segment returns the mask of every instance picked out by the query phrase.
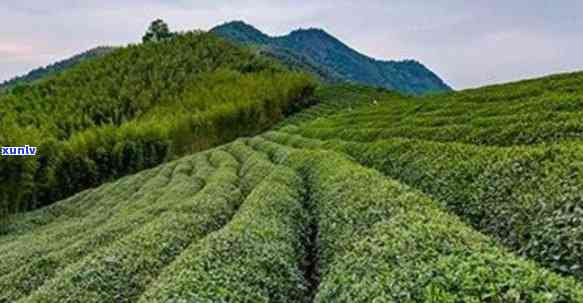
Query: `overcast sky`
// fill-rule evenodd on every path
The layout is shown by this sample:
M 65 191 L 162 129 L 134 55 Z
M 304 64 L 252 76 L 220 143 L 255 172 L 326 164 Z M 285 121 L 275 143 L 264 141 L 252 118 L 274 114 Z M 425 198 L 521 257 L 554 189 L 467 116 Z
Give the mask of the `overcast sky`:
M 263 0 L 212 1 L 190 0 L 0 0 L 0 81 L 100 45 L 121 45 L 139 41 L 149 22 L 156 18 L 163 18 L 173 30 L 206 29 L 230 20 L 244 20 L 271 35 L 281 35 L 299 27 L 318 27 L 324 29 L 357 50 L 376 58 L 385 59 L 417 59 L 434 71 L 456 89 L 461 89 L 566 71 L 583 70 L 583 1 L 577 0 L 546 1 L 542 0 L 438 0 L 416 1 L 412 0 L 326 1 L 305 0 L 285 1 Z

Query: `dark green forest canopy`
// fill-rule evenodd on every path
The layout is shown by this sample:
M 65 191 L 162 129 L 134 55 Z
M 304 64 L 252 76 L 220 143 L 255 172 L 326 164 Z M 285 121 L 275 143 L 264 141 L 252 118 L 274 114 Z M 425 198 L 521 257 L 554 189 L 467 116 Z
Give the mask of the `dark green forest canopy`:
M 4 146 L 39 146 L 38 158 L 0 158 L 1 180 L 0 203 L 9 208 L 27 209 L 37 207 L 108 180 L 158 164 L 177 155 L 203 149 L 243 135 L 253 134 L 270 126 L 289 112 L 302 106 L 302 100 L 307 100 L 314 85 L 311 78 L 303 74 L 288 71 L 277 63 L 208 33 L 185 33 L 167 41 L 133 45 L 118 49 L 105 56 L 85 61 L 59 74 L 42 80 L 24 89 L 15 91 L 0 97 L 0 129 L 0 140 Z
M 299 66 L 327 82 L 334 83 L 348 82 L 386 88 L 406 94 L 418 95 L 428 93 L 451 91 L 450 87 L 433 72 L 416 60 L 390 61 L 376 60 L 358 52 L 323 30 L 314 28 L 297 30 L 285 36 L 271 37 L 263 33 L 252 26 L 240 21 L 234 21 L 215 27 L 210 31 L 233 41 L 244 44 L 257 46 L 265 53 L 280 60 L 286 64 L 294 66 Z
M 3 123 L 14 124 L 21 127 L 33 126 L 44 131 L 43 135 L 53 135 L 60 139 L 66 139 L 74 132 L 96 126 L 107 124 L 119 125 L 126 121 L 140 116 L 155 106 L 173 103 L 182 96 L 189 87 L 201 82 L 205 75 L 221 69 L 236 71 L 242 74 L 257 71 L 277 71 L 277 67 L 270 62 L 207 34 L 189 34 L 165 43 L 155 43 L 144 45 L 133 45 L 117 51 L 106 57 L 95 60 L 44 81 L 24 90 L 2 98 L 3 107 L 0 111 Z

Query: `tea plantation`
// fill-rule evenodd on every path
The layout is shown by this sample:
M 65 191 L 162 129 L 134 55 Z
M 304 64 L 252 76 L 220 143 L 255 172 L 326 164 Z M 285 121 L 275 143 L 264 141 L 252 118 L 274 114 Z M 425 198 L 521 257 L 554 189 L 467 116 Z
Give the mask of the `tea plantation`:
M 583 302 L 583 144 L 579 137 L 583 134 L 583 73 L 555 76 L 459 92 L 421 97 L 407 97 L 380 89 L 355 86 L 320 87 L 316 94 L 319 104 L 291 116 L 267 132 L 187 156 L 84 191 L 46 207 L 26 213 L 9 215 L 0 243 L 0 302 L 437 302 Z

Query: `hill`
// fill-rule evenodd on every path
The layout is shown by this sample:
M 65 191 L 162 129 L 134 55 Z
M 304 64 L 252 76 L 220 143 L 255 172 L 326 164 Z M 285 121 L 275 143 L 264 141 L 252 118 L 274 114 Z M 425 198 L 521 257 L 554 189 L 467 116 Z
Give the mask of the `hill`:
M 304 29 L 293 31 L 288 35 L 277 37 L 271 37 L 263 33 L 252 26 L 240 21 L 227 23 L 216 27 L 210 31 L 233 41 L 245 44 L 258 46 L 265 54 L 270 54 L 291 65 L 295 65 L 300 62 L 319 77 L 329 82 L 352 82 L 374 86 L 378 86 L 408 94 L 422 94 L 430 92 L 440 92 L 452 90 L 437 75 L 415 60 L 395 61 L 383 61 L 374 59 L 359 53 L 321 29 Z
M 574 73 L 429 97 L 407 97 L 383 89 L 346 85 L 320 88 L 316 94 L 319 104 L 285 119 L 273 130 L 170 162 L 83 192 L 45 208 L 8 218 L 0 242 L 0 302 L 364 302 L 583 302 L 583 258 L 581 210 L 583 147 L 580 135 L 583 87 L 583 73 Z
M 186 33 L 168 41 L 127 46 L 90 60 L 85 60 L 61 73 L 34 83 L 25 88 L 0 96 L 0 140 L 3 146 L 18 147 L 27 145 L 37 147 L 37 157 L 0 156 L 0 210 L 7 211 L 27 210 L 43 206 L 124 175 L 154 166 L 177 156 L 208 148 L 245 135 L 251 135 L 264 130 L 295 110 L 307 105 L 314 86 L 312 79 L 306 75 L 289 71 L 277 63 L 210 34 L 202 33 Z
M 297 147 L 330 149 L 348 154 L 363 165 L 377 169 L 388 177 L 399 181 L 425 193 L 480 231 L 493 237 L 519 254 L 529 257 L 558 272 L 583 277 L 583 246 L 577 241 L 583 234 L 580 215 L 583 165 L 581 159 L 583 126 L 581 119 L 583 112 L 583 73 L 572 73 L 417 99 L 407 98 L 375 92 L 369 89 L 340 88 L 328 90 L 322 106 L 304 112 L 280 127 L 280 131 L 267 135 L 270 139 Z M 353 100 L 351 105 L 346 104 L 329 116 L 330 108 L 336 108 L 337 100 Z
M 57 74 L 86 60 L 102 56 L 108 54 L 116 49 L 112 47 L 96 47 L 67 59 L 51 64 L 45 67 L 36 68 L 25 75 L 16 77 L 10 80 L 0 83 L 0 91 L 6 90 L 21 85 L 25 85 L 46 77 Z

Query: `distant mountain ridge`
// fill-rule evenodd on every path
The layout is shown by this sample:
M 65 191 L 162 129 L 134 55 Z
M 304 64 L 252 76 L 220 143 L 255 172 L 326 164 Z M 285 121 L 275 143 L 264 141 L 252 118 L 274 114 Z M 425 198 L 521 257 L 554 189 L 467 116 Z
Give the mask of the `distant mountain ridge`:
M 252 26 L 241 21 L 233 21 L 214 28 L 210 31 L 232 41 L 257 47 L 262 52 L 279 59 L 292 66 L 300 62 L 302 67 L 306 68 L 325 80 L 331 82 L 351 82 L 387 88 L 408 94 L 421 94 L 431 92 L 448 91 L 452 89 L 433 72 L 416 60 L 388 61 L 374 59 L 358 52 L 323 30 L 314 28 L 294 30 L 289 35 L 274 37 L 269 36 Z
M 414 60 L 390 61 L 374 59 L 358 52 L 323 30 L 315 28 L 295 30 L 284 36 L 271 37 L 252 26 L 241 21 L 234 21 L 212 28 L 211 32 L 229 40 L 252 47 L 259 53 L 276 59 L 283 63 L 293 70 L 301 70 L 309 72 L 325 82 L 332 83 L 349 82 L 385 88 L 407 94 L 418 95 L 433 92 L 451 91 L 450 87 L 433 72 L 419 62 Z M 0 84 L 0 92 L 20 85 L 24 85 L 61 72 L 86 60 L 104 55 L 115 49 L 114 47 L 96 47 L 85 52 L 47 66 L 35 69 L 25 75 L 17 77 Z
M 109 53 L 115 49 L 114 47 L 110 47 L 100 46 L 101 47 L 96 47 L 71 57 L 43 67 L 37 68 L 24 75 L 15 77 L 0 84 L 0 91 L 13 87 L 20 84 L 27 84 L 45 77 L 59 73 L 85 60 L 101 56 Z

